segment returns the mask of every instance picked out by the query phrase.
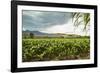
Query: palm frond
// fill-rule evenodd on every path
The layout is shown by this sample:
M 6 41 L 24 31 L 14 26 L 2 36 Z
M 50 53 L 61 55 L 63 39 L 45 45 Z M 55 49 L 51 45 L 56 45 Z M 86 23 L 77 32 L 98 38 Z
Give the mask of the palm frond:
M 83 23 L 81 22 L 84 22 L 84 26 L 83 30 L 86 30 L 88 25 L 89 25 L 90 19 L 90 14 L 88 13 L 72 13 L 72 21 L 74 21 L 74 26 L 77 27 Z M 81 17 L 81 21 L 80 19 Z

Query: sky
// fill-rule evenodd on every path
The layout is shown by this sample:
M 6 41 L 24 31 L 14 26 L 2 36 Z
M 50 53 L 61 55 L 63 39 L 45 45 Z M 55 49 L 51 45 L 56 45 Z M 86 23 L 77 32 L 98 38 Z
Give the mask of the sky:
M 72 13 L 70 12 L 61 12 L 47 11 L 41 11 L 27 10 L 23 10 L 22 13 L 22 23 L 23 27 L 22 28 L 25 32 L 25 30 L 38 31 L 46 33 L 59 33 L 74 34 L 85 35 L 87 33 L 84 32 L 82 32 L 82 30 L 83 26 L 82 25 L 80 26 L 76 29 L 75 28 L 73 25 L 74 25 L 72 21 Z M 89 34 L 89 32 L 88 30 L 87 34 Z

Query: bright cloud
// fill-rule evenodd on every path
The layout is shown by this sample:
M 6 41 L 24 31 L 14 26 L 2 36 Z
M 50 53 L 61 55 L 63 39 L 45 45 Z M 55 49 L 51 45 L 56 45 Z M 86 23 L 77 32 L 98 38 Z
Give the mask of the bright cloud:
M 73 28 L 73 26 L 70 22 L 62 25 L 55 25 L 47 28 L 42 31 L 42 32 L 51 33 L 73 33 L 74 26 Z
M 86 32 L 82 32 L 84 31 L 82 30 L 84 26 L 82 25 L 75 29 L 74 25 L 73 27 L 73 22 L 72 24 L 70 20 L 68 23 L 61 25 L 57 25 L 50 27 L 47 28 L 42 31 L 42 32 L 49 33 L 61 33 L 72 34 L 85 35 L 89 35 L 90 33 L 88 30 L 86 34 Z

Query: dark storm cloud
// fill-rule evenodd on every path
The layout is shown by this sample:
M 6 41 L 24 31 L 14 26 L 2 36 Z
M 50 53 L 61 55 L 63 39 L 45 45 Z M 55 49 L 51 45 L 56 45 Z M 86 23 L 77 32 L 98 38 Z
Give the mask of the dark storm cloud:
M 71 13 L 63 12 L 50 12 L 36 11 L 31 11 L 23 10 L 22 18 L 23 28 L 23 29 L 30 30 L 42 30 L 51 26 L 60 25 L 62 25 L 68 22 L 69 20 L 70 18 L 71 20 Z

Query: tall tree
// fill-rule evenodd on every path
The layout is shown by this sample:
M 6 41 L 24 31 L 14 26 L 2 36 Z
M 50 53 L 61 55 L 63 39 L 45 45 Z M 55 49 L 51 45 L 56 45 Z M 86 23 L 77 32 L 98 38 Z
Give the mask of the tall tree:
M 30 33 L 30 38 L 33 38 L 34 36 L 34 34 L 32 33 Z

